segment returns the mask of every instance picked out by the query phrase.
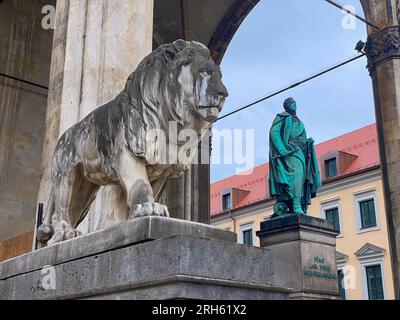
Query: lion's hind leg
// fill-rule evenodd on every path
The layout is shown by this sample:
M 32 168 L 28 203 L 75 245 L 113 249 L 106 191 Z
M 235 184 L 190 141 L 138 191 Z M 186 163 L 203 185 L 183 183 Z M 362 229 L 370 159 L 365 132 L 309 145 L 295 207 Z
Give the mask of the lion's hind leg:
M 48 241 L 48 245 L 70 239 L 80 235 L 80 233 L 74 228 L 77 222 L 83 213 L 84 208 L 87 206 L 89 199 L 85 199 L 92 197 L 95 188 L 86 188 L 92 192 L 83 195 L 77 196 L 80 189 L 82 192 L 82 185 L 86 185 L 82 178 L 81 168 L 78 166 L 70 170 L 68 174 L 62 173 L 59 182 L 53 185 L 53 189 L 54 205 L 55 207 L 52 219 L 52 223 L 54 230 L 54 236 Z

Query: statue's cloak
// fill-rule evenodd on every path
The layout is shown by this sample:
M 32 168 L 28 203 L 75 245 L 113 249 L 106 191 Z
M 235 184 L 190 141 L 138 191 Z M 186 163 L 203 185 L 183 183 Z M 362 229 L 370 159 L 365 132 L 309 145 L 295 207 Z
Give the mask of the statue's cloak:
M 292 195 L 288 194 L 289 186 L 287 171 L 287 166 L 285 162 L 285 158 L 281 156 L 276 145 L 272 140 L 270 133 L 269 156 L 269 180 L 270 196 L 275 197 L 279 200 L 290 200 Z M 311 204 L 311 198 L 315 197 L 318 190 L 321 186 L 320 174 L 318 167 L 318 161 L 313 143 L 307 142 L 307 149 L 304 155 L 299 155 L 298 158 L 304 163 L 305 169 L 305 179 L 303 197 L 303 203 L 308 205 Z M 293 120 L 289 113 L 284 112 L 277 115 L 271 127 L 271 131 L 276 125 L 281 125 L 280 134 L 284 147 L 289 151 L 291 150 L 289 143 L 289 140 L 293 124 Z

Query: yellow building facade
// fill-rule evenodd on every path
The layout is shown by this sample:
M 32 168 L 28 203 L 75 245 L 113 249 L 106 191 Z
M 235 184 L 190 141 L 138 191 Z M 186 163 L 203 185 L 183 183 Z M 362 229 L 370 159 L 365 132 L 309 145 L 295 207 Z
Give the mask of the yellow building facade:
M 337 264 L 340 271 L 341 295 L 343 299 L 394 299 L 394 293 L 384 199 L 380 165 L 374 165 L 363 169 L 359 169 L 344 175 L 338 175 L 333 179 L 323 179 L 323 186 L 308 209 L 308 214 L 315 217 L 331 220 L 332 214 L 336 217 L 334 222 L 339 233 L 337 237 Z M 229 206 L 228 210 L 222 206 L 220 212 L 213 212 L 211 223 L 216 227 L 237 233 L 239 242 L 259 246 L 259 239 L 255 236 L 260 227 L 260 223 L 272 215 L 274 200 L 266 196 L 265 199 L 257 200 L 237 207 Z M 242 190 L 247 188 L 249 193 L 256 192 L 257 183 L 248 182 L 241 186 Z M 224 195 L 224 191 L 218 191 L 212 186 L 211 190 L 215 197 Z M 264 176 L 265 181 L 258 184 L 261 187 L 268 180 L 268 176 Z M 229 177 L 224 183 L 224 190 L 229 184 Z M 211 203 L 215 205 L 216 199 L 211 199 Z M 232 180 L 233 184 L 238 182 Z M 364 214 L 368 211 L 369 215 Z

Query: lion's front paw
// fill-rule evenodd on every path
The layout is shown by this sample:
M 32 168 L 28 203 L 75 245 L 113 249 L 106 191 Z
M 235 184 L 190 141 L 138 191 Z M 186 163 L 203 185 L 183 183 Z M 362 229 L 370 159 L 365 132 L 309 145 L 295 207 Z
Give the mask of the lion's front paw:
M 50 245 L 77 237 L 81 235 L 82 233 L 79 231 L 75 229 L 71 228 L 66 228 L 68 229 L 59 230 L 55 232 L 53 236 L 47 243 L 47 245 Z
M 144 203 L 135 205 L 132 209 L 130 213 L 130 219 L 136 218 L 138 217 L 155 215 L 156 216 L 162 216 L 169 217 L 169 212 L 167 207 L 166 206 L 156 202 L 146 202 Z

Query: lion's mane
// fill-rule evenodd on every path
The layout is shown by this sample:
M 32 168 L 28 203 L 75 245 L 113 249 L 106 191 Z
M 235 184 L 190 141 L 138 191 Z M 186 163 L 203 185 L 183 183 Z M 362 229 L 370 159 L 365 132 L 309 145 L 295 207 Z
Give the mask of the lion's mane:
M 129 149 L 137 156 L 142 158 L 146 157 L 146 133 L 151 129 L 158 129 L 163 126 L 168 126 L 168 121 L 176 121 L 182 125 L 184 113 L 184 107 L 181 101 L 178 79 L 180 72 L 182 66 L 188 65 L 196 62 L 201 57 L 209 59 L 210 55 L 209 49 L 202 44 L 197 42 L 190 42 L 182 40 L 178 40 L 170 44 L 166 44 L 161 46 L 149 55 L 140 63 L 135 71 L 129 76 L 124 90 L 120 96 L 120 101 L 123 109 L 130 109 L 129 112 L 124 112 L 125 137 L 127 141 Z

